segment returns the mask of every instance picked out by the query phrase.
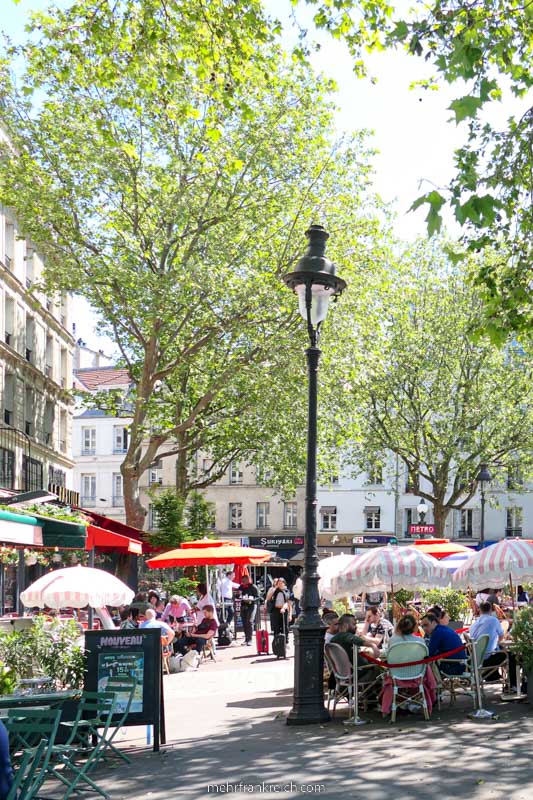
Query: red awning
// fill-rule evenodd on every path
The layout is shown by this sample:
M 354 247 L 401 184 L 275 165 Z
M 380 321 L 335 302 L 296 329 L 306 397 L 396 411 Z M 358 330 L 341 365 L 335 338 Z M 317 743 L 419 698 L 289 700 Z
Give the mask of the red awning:
M 93 548 L 100 550 L 107 550 L 142 555 L 142 542 L 137 540 L 94 525 L 89 525 L 87 529 L 87 537 L 85 549 L 90 550 Z

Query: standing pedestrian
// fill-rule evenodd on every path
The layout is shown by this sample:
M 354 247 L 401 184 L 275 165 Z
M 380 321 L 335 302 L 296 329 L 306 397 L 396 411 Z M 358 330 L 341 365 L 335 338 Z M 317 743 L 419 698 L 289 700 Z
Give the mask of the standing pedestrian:
M 234 616 L 233 597 L 233 590 L 239 588 L 239 584 L 233 581 L 234 576 L 234 572 L 225 572 L 218 584 L 217 588 L 220 593 L 222 604 L 223 617 L 228 626 L 231 625 Z
M 241 605 L 240 612 L 245 638 L 244 645 L 248 646 L 251 645 L 253 634 L 253 626 L 257 612 L 258 590 L 253 584 L 248 575 L 243 575 L 239 589 L 241 596 Z
M 288 621 L 290 617 L 291 610 L 290 597 L 286 582 L 283 578 L 278 578 L 273 585 L 268 591 L 266 597 L 267 609 L 270 615 L 271 630 L 274 637 L 280 633 L 284 633 L 288 642 Z

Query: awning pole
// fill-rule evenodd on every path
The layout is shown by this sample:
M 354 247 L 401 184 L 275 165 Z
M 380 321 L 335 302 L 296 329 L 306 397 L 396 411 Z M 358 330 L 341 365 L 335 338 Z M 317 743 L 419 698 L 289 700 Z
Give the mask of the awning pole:
M 89 604 L 88 615 L 88 631 L 93 629 L 94 616 L 94 612 L 93 608 Z M 94 569 L 95 557 L 95 550 L 93 546 L 89 551 L 88 560 L 88 566 Z
M 20 548 L 18 551 L 17 580 L 16 609 L 17 614 L 21 615 L 22 613 L 23 606 L 20 599 L 20 594 L 25 590 L 25 560 L 24 549 Z

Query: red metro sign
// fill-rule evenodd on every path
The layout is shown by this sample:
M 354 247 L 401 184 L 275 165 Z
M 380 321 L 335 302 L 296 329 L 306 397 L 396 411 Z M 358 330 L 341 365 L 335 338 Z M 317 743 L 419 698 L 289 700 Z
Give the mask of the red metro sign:
M 434 536 L 435 532 L 435 524 L 419 524 L 413 524 L 409 526 L 409 536 Z

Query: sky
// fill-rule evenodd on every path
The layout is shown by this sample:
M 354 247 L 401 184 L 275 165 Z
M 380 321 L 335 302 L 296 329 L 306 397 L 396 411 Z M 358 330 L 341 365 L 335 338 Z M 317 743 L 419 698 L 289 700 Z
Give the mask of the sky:
M 373 161 L 375 169 L 374 188 L 384 201 L 395 203 L 397 215 L 396 233 L 406 240 L 425 234 L 425 209 L 409 212 L 410 205 L 422 192 L 447 185 L 453 173 L 453 151 L 465 140 L 466 130 L 464 126 L 455 127 L 449 107 L 452 100 L 463 93 L 460 87 L 444 87 L 437 91 L 409 90 L 411 82 L 429 76 L 429 70 L 423 60 L 403 53 L 390 52 L 374 54 L 367 58 L 369 73 L 376 81 L 355 78 L 352 69 L 352 61 L 346 47 L 325 33 L 313 35 L 322 46 L 311 58 L 314 68 L 335 79 L 338 86 L 338 103 L 337 126 L 339 133 L 362 129 L 373 131 L 372 146 L 379 151 Z M 21 0 L 17 6 L 10 0 L 0 0 L 0 28 L 16 40 L 23 36 L 24 22 L 29 11 L 47 8 L 50 0 Z M 94 316 L 85 302 L 76 297 L 76 337 L 80 336 L 92 347 L 110 352 L 111 342 L 97 337 Z M 270 14 L 283 22 L 287 46 L 295 39 L 288 18 L 289 0 L 266 0 L 265 4 Z M 507 101 L 492 108 L 491 119 L 504 123 L 506 118 L 517 109 L 517 104 Z M 311 21 L 311 11 L 303 6 L 297 10 L 298 21 L 308 28 Z M 451 219 L 444 217 L 449 232 L 455 235 L 458 231 Z M 69 0 L 55 0 L 55 5 L 67 5 Z

